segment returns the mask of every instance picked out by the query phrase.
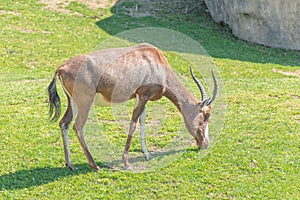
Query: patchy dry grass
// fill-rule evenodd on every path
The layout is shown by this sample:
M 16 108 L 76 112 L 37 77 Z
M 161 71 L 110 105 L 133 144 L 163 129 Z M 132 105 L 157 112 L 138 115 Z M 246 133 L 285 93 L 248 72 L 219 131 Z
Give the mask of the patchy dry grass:
M 290 71 L 279 70 L 273 69 L 273 71 L 278 73 L 283 74 L 287 76 L 295 76 L 300 77 L 300 70 Z
M 70 13 L 70 10 L 67 9 L 71 2 L 75 2 L 76 1 L 70 0 L 38 0 L 42 3 L 45 4 L 47 9 L 50 9 L 58 12 L 69 13 Z M 79 2 L 85 5 L 90 9 L 92 10 L 96 10 L 100 8 L 107 8 L 113 6 L 116 2 L 116 0 L 88 0 L 90 1 L 82 0 L 78 0 L 77 2 Z

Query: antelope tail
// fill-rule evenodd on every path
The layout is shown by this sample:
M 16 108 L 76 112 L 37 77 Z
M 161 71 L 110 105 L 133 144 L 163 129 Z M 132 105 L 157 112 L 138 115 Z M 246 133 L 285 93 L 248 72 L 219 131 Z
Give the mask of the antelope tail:
M 57 92 L 56 86 L 57 74 L 59 73 L 55 72 L 54 76 L 51 82 L 48 87 L 49 105 L 50 106 L 49 115 L 50 120 L 54 122 L 58 120 L 60 116 L 61 112 L 61 108 L 60 99 Z M 54 116 L 53 114 L 54 112 Z

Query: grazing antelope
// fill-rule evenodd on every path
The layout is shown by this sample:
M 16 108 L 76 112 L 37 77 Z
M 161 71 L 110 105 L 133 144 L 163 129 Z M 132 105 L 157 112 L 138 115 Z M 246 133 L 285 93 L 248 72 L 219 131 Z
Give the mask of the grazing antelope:
M 52 82 L 49 84 L 48 89 L 50 108 L 49 114 L 54 122 L 60 117 L 60 100 L 56 88 L 56 79 L 59 78 L 67 97 L 68 103 L 67 109 L 63 117 L 59 123 L 63 140 L 64 152 L 66 164 L 70 169 L 75 170 L 75 166 L 71 163 L 68 141 L 68 132 L 71 121 L 75 118 L 75 122 L 73 128 L 76 134 L 90 166 L 96 170 L 101 168 L 95 163 L 84 139 L 84 127 L 88 117 L 89 112 L 93 103 L 100 106 L 106 106 L 127 101 L 134 98 L 137 100 L 133 111 L 126 143 L 122 159 L 126 169 L 131 169 L 128 159 L 128 155 L 133 134 L 135 130 L 138 119 L 140 119 L 141 127 L 141 139 L 142 149 L 147 159 L 151 158 L 146 146 L 144 128 L 146 115 L 145 114 L 145 104 L 149 101 L 155 101 L 165 96 L 174 103 L 183 116 L 186 127 L 189 132 L 194 138 L 199 148 L 205 148 L 209 145 L 208 126 L 211 110 L 211 104 L 215 99 L 218 90 L 217 81 L 213 72 L 214 88 L 212 97 L 207 98 L 204 88 L 195 76 L 191 67 L 190 70 L 191 76 L 199 88 L 203 99 L 200 101 L 193 97 L 179 80 L 171 68 L 161 51 L 151 45 L 143 43 L 132 47 L 108 49 L 74 57 L 63 64 L 56 69 Z

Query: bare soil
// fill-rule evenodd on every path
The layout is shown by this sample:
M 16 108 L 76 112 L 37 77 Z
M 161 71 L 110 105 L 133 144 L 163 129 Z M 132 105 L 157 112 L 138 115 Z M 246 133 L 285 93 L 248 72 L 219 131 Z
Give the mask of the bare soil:
M 60 12 L 71 14 L 70 10 L 66 9 L 66 8 L 70 3 L 71 2 L 75 0 L 38 0 L 42 3 L 46 5 L 46 8 Z M 91 9 L 95 10 L 101 8 L 105 8 L 110 7 L 116 3 L 118 1 L 116 0 L 76 0 L 86 5 Z
M 173 1 L 167 0 L 164 1 L 160 0 L 126 0 L 77 0 L 77 1 L 86 5 L 91 9 L 96 10 L 100 8 L 109 8 L 115 6 L 120 8 L 118 9 L 126 10 L 126 13 L 131 16 L 136 18 L 148 16 L 156 16 L 157 13 L 160 13 L 164 17 L 166 13 L 177 16 L 181 14 L 187 15 L 188 14 L 202 12 L 206 9 L 206 7 L 203 0 L 194 0 L 187 2 L 179 0 L 171 0 Z M 75 13 L 67 9 L 67 7 L 73 0 L 39 0 L 40 2 L 45 4 L 48 9 L 54 10 L 58 12 L 61 12 L 69 14 L 81 14 Z M 132 6 L 128 6 L 121 4 L 125 2 L 130 3 Z
M 275 72 L 289 76 L 295 76 L 300 77 L 300 70 L 292 71 L 286 71 L 273 69 L 274 73 Z

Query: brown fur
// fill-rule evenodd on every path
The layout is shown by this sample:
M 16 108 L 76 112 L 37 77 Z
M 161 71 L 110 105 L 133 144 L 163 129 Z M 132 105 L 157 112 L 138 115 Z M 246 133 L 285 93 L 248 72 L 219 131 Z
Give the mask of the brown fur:
M 66 163 L 72 169 L 76 169 L 71 162 L 67 142 L 67 134 L 69 126 L 75 114 L 71 103 L 74 102 L 78 109 L 78 113 L 73 127 L 89 163 L 94 169 L 99 170 L 98 166 L 94 161 L 86 145 L 84 138 L 83 129 L 87 119 L 90 108 L 94 100 L 96 93 L 101 93 L 105 100 L 112 103 L 120 103 L 136 97 L 139 99 L 137 104 L 133 112 L 127 141 L 124 149 L 123 160 L 125 167 L 129 168 L 128 158 L 128 154 L 133 133 L 135 129 L 138 119 L 146 104 L 150 100 L 155 101 L 165 96 L 175 104 L 183 116 L 187 128 L 190 133 L 195 139 L 199 147 L 206 147 L 208 142 L 205 139 L 204 132 L 210 114 L 211 106 L 206 106 L 200 109 L 200 102 L 188 92 L 172 70 L 168 62 L 161 52 L 156 48 L 148 44 L 142 44 L 133 47 L 110 49 L 99 51 L 93 53 L 77 56 L 69 60 L 56 69 L 54 79 L 58 75 L 67 94 L 68 100 L 68 105 L 67 110 L 60 123 L 63 137 Z

